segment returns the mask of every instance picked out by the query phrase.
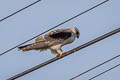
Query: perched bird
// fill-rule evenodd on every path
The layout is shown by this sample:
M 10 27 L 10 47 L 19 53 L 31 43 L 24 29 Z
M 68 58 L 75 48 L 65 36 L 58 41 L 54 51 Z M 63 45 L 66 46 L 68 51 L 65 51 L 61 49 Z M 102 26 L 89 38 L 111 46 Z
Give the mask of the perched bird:
M 65 53 L 61 48 L 63 46 L 67 44 L 73 43 L 72 42 L 76 39 L 74 38 L 79 38 L 80 33 L 78 29 L 75 27 L 70 27 L 72 28 L 60 29 L 54 30 L 50 32 L 49 32 L 46 34 L 42 36 L 40 36 L 36 38 L 34 43 L 23 46 L 18 47 L 20 50 L 25 51 L 34 50 L 38 50 L 42 51 L 45 50 L 50 49 L 52 53 L 56 55 L 56 57 L 60 57 L 61 56 Z M 59 50 L 62 52 L 60 54 L 56 51 Z

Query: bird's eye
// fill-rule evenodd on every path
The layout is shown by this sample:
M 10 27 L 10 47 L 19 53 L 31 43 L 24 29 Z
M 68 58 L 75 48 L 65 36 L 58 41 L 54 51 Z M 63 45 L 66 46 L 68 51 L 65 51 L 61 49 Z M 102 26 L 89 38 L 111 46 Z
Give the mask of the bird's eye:
M 79 35 L 79 32 L 77 30 L 76 34 Z

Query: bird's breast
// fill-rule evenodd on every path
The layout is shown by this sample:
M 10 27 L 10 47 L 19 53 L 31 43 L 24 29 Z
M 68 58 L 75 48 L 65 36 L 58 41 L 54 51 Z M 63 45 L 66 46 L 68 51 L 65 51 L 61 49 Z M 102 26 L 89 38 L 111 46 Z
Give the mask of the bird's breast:
M 61 45 L 62 44 L 58 44 L 58 45 L 51 46 L 50 49 L 56 49 L 56 50 L 60 49 Z

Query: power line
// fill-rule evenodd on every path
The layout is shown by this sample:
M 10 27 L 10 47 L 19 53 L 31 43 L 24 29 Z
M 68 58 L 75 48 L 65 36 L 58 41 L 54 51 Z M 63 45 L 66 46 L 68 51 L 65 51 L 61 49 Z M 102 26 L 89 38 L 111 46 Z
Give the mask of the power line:
M 120 66 L 120 64 L 116 65 L 111 68 L 106 70 L 107 71 L 102 72 L 99 74 L 87 80 L 92 80 L 96 78 L 109 71 L 115 68 Z
M 98 65 L 87 70 L 72 78 L 69 80 L 73 80 L 85 74 L 86 73 L 87 73 L 103 65 L 119 57 L 120 57 L 120 55 L 118 55 L 114 57 L 100 64 L 98 64 Z
M 86 43 L 71 50 L 67 52 L 62 56 L 57 58 L 57 57 L 51 59 L 36 66 L 27 70 L 16 75 L 6 80 L 13 80 L 23 76 L 33 71 L 43 67 L 47 65 L 60 59 L 75 52 L 82 49 L 87 47 L 91 45 L 104 39 L 117 33 L 120 32 L 120 28 L 116 29 L 99 37 L 90 41 Z
M 38 34 L 38 35 L 27 40 L 22 43 L 19 44 L 11 48 L 0 54 L 0 56 L 7 53 L 8 52 L 20 46 L 20 45 L 24 45 L 23 44 L 28 42 L 41 35 L 49 31 L 62 25 L 73 19 L 74 19 L 83 14 L 101 5 L 110 0 L 106 0 L 90 8 L 83 12 L 78 14 L 71 18 L 70 18 L 63 22 L 45 31 L 40 34 Z
M 30 4 L 19 10 L 5 17 L 1 19 L 0 18 L 0 22 L 1 22 L 9 18 L 10 17 L 11 17 L 16 14 L 22 11 L 35 4 L 41 1 L 42 0 L 38 0 Z

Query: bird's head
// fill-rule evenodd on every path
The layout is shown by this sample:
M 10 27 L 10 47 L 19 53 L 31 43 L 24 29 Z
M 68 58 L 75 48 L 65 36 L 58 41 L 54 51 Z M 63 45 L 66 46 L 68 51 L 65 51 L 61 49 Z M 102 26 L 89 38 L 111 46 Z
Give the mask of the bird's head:
M 78 39 L 80 35 L 80 33 L 78 29 L 79 28 L 73 27 L 71 29 L 74 34 L 75 34 Z

